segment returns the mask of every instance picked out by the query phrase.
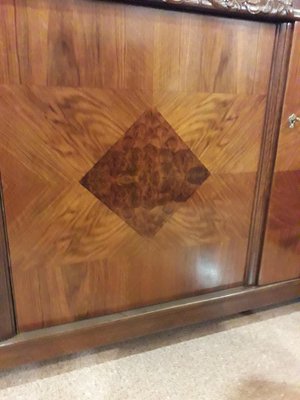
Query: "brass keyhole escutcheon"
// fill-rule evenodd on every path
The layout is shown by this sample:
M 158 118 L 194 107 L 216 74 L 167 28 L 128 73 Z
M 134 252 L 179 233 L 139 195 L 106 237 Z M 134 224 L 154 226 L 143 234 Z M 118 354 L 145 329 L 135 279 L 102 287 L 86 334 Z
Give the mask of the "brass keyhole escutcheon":
M 289 128 L 291 129 L 295 128 L 296 122 L 299 121 L 300 121 L 300 117 L 297 117 L 296 114 L 292 113 L 294 114 L 291 114 L 288 118 Z

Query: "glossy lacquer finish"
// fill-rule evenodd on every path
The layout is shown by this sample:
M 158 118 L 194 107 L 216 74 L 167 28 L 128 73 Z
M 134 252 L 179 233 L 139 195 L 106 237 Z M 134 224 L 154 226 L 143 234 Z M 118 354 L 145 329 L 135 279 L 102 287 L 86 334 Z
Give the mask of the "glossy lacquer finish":
M 87 1 L 15 1 L 5 1 L 1 6 L 0 43 L 2 56 L 0 63 L 0 160 L 4 183 L 18 323 L 21 331 L 195 295 L 205 291 L 238 285 L 243 282 L 248 235 L 274 39 L 275 27 L 271 24 L 234 20 L 110 3 Z
M 260 279 L 260 283 L 263 284 L 291 279 L 300 277 L 300 122 L 296 123 L 294 128 L 290 129 L 288 123 L 288 116 L 294 113 L 299 116 L 300 112 L 300 23 L 296 22 L 295 27 L 291 58 L 280 133 L 273 185 L 272 189 L 266 234 L 265 238 Z

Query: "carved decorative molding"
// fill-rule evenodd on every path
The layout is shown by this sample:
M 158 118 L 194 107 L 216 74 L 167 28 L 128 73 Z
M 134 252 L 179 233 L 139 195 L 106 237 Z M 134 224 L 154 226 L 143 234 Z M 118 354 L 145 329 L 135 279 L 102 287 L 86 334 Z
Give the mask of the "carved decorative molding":
M 173 4 L 179 4 L 213 9 L 242 12 L 254 15 L 259 15 L 290 16 L 294 14 L 293 0 L 163 0 L 164 3 Z

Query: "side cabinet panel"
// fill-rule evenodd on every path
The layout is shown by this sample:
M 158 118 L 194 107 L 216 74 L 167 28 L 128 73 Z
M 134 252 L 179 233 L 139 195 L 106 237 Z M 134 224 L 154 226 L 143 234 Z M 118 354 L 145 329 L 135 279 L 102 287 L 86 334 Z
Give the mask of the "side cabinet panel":
M 293 128 L 289 127 L 288 120 L 289 116 L 294 114 L 300 117 L 300 24 L 298 21 L 295 25 L 294 35 L 287 87 L 285 98 L 281 129 L 280 133 L 277 156 L 266 232 L 260 277 L 260 284 L 265 284 L 298 278 L 300 277 L 300 121 L 296 122 Z
M 13 304 L 11 287 L 10 280 L 9 262 L 8 253 L 8 246 L 6 233 L 5 220 L 3 200 L 2 192 L 1 179 L 0 182 L 0 341 L 10 337 L 15 334 L 15 328 L 14 319 Z

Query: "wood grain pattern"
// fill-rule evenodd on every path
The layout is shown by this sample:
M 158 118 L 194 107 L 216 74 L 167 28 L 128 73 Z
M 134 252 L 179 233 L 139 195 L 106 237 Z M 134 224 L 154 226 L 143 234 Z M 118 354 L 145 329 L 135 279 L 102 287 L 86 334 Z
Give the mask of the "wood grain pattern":
M 123 5 L 81 0 L 16 0 L 17 7 L 14 11 L 13 0 L 6 0 L 1 8 L 3 17 L 8 26 L 6 32 L 4 23 L 1 40 L 4 44 L 9 41 L 2 54 L 3 67 L 0 71 L 0 84 L 19 83 L 30 85 L 98 87 L 105 88 L 149 91 L 152 95 L 153 90 L 169 90 L 229 93 L 265 94 L 268 88 L 269 66 L 271 61 L 274 35 L 274 25 L 222 19 L 211 17 Z M 6 71 L 11 55 L 15 56 L 13 68 L 9 68 L 9 77 Z M 8 18 L 5 13 L 7 8 L 10 12 Z M 243 43 L 252 44 L 245 47 Z M 35 31 L 39 31 L 38 38 Z
M 10 265 L 9 260 L 8 247 L 5 217 L 3 198 L 1 176 L 0 177 L 0 340 L 6 339 L 12 336 L 16 333 L 15 322 L 14 309 L 11 286 Z
M 266 222 L 272 181 L 273 176 L 277 145 L 280 127 L 287 73 L 289 60 L 293 28 L 292 24 L 282 24 L 277 26 L 273 57 L 272 68 L 267 103 L 263 137 L 261 148 L 260 158 L 252 216 L 247 257 L 245 279 L 248 285 L 257 285 L 261 263 L 261 259 L 263 244 L 263 238 L 266 226 Z
M 222 288 L 240 285 L 243 280 L 249 228 L 275 33 L 274 24 L 237 21 L 118 4 L 77 0 L 64 2 L 45 0 L 17 1 L 15 9 L 8 0 L 5 4 L 15 15 L 15 22 L 4 31 L 6 38 L 17 32 L 18 74 L 0 70 L 0 166 L 3 175 L 19 330 L 23 331 L 168 301 Z M 203 165 L 211 174 L 159 229 L 153 237 L 141 236 L 108 207 L 80 184 L 81 179 L 118 143 L 122 143 L 125 134 L 146 111 L 155 109 L 180 138 L 180 145 L 191 150 L 194 165 Z M 5 66 L 10 55 L 4 52 Z M 42 32 L 37 39 L 36 31 Z
M 300 296 L 300 279 L 293 281 L 253 288 L 237 288 L 168 303 L 125 312 L 109 316 L 100 317 L 92 319 L 30 332 L 18 334 L 15 338 L 0 344 L 0 369 L 13 368 L 22 364 L 35 362 L 58 357 L 78 351 L 83 351 L 93 347 L 107 345 L 129 339 L 151 334 L 165 330 L 228 316 L 237 313 L 294 300 Z
M 209 172 L 180 138 L 159 112 L 155 109 L 146 111 L 129 129 L 120 140 L 115 143 L 108 151 L 82 179 L 80 183 L 139 233 L 145 236 L 154 236 L 158 231 L 180 206 L 180 204 L 188 200 L 202 183 L 208 178 Z
M 285 97 L 276 163 L 268 219 L 262 262 L 262 267 L 260 277 L 260 283 L 263 284 L 296 278 L 300 276 L 300 159 L 299 151 L 300 145 L 300 127 L 297 123 L 294 129 L 289 129 L 288 124 L 288 116 L 293 113 L 300 115 L 300 101 L 299 97 L 300 85 L 300 62 L 299 58 L 300 44 L 300 25 L 297 21 L 295 27 L 291 59 L 290 63 L 287 87 Z

